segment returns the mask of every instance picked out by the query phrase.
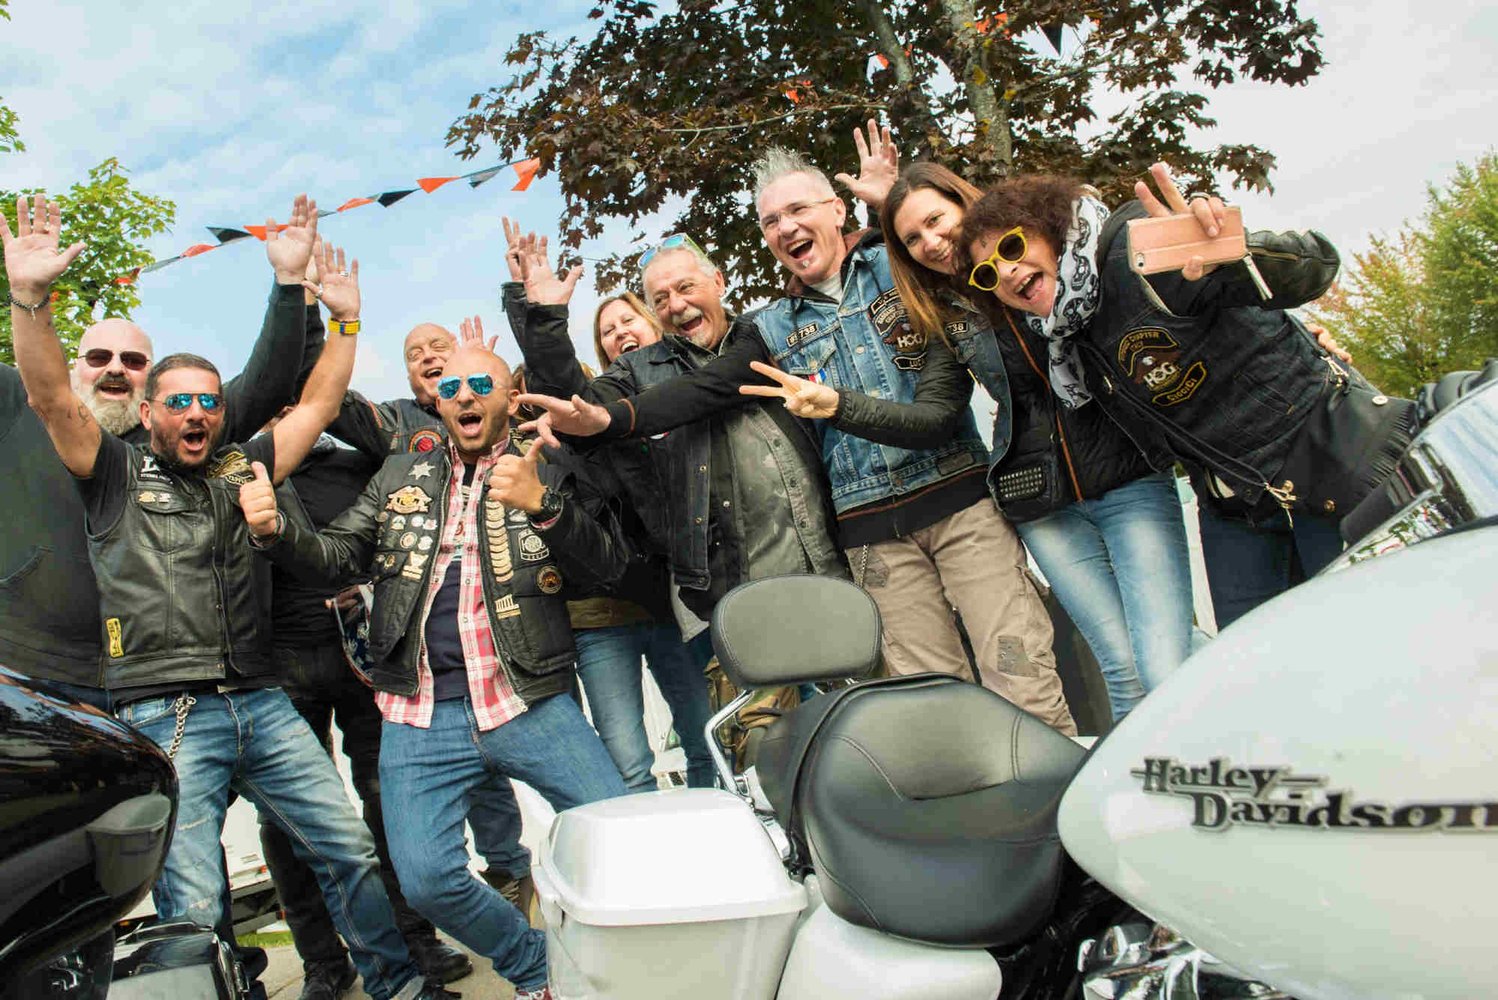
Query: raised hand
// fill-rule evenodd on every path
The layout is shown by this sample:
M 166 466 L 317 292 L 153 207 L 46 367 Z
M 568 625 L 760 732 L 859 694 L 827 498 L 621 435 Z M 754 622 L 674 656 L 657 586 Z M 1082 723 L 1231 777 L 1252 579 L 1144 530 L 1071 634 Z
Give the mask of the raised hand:
M 550 417 L 550 427 L 555 431 L 578 437 L 594 436 L 607 429 L 611 422 L 606 408 L 587 401 L 575 394 L 570 400 L 539 394 L 524 393 L 517 397 L 520 406 L 530 405 L 545 409 Z
M 537 239 L 533 233 L 521 239 L 521 250 L 519 257 L 522 279 L 525 283 L 527 301 L 543 305 L 566 305 L 569 301 L 583 270 L 581 265 L 574 265 L 563 278 L 558 278 L 551 266 L 547 254 L 547 237 Z
M 501 221 L 507 246 L 505 258 L 511 281 L 520 282 L 525 279 L 520 264 L 520 255 L 522 251 L 522 232 L 519 224 L 511 221 L 508 217 L 502 217 Z
M 778 385 L 745 384 L 739 387 L 740 394 L 772 398 L 781 398 L 787 410 L 795 416 L 810 419 L 831 419 L 837 412 L 840 399 L 835 389 L 782 371 L 762 362 L 754 361 L 749 364 L 755 371 L 774 380 Z
M 258 538 L 271 538 L 279 534 L 279 518 L 274 487 L 263 463 L 257 461 L 251 464 L 254 478 L 240 487 L 239 502 L 252 535 Z
M 465 317 L 460 323 L 459 340 L 460 347 L 469 347 L 480 348 L 493 353 L 498 339 L 497 335 L 485 339 L 481 318 L 477 314 L 470 319 Z
M 347 261 L 344 250 L 318 240 L 315 246 L 315 253 L 320 284 L 302 280 L 303 287 L 312 292 L 328 309 L 332 319 L 343 322 L 355 320 L 360 316 L 361 297 L 358 279 L 359 267 L 357 259 Z
M 507 508 L 519 509 L 533 514 L 540 510 L 545 487 L 541 482 L 537 469 L 542 456 L 541 451 L 543 441 L 538 438 L 533 440 L 523 456 L 504 454 L 498 458 L 490 474 L 490 495 L 497 497 Z
M 84 248 L 85 244 L 79 241 L 65 249 L 59 249 L 61 214 L 57 202 L 48 202 L 43 194 L 37 193 L 29 204 L 25 195 L 17 199 L 17 231 L 12 235 L 8 222 L 0 215 L 0 235 L 3 239 L 5 267 L 12 296 L 28 305 L 45 303 L 52 285 Z
M 859 129 L 854 130 L 853 137 L 860 156 L 859 175 L 854 177 L 846 173 L 837 173 L 834 178 L 873 210 L 878 212 L 899 174 L 899 156 L 888 127 L 880 128 L 876 119 L 870 118 L 867 124 L 868 139 Z
M 1151 165 L 1150 173 L 1163 195 L 1164 201 L 1156 197 L 1144 181 L 1136 181 L 1135 194 L 1151 217 L 1163 217 L 1175 215 L 1191 215 L 1196 218 L 1207 238 L 1214 238 L 1219 235 L 1226 213 L 1225 204 L 1217 196 L 1195 196 L 1188 202 L 1174 182 L 1168 166 L 1161 161 Z M 1204 266 L 1201 258 L 1192 258 L 1180 272 L 1187 281 L 1198 280 L 1214 268 Z
M 285 228 L 279 231 L 274 219 L 266 219 L 267 256 L 276 274 L 276 281 L 281 284 L 302 284 L 310 256 L 313 252 L 317 235 L 318 214 L 315 202 L 302 193 L 294 201 L 290 218 Z

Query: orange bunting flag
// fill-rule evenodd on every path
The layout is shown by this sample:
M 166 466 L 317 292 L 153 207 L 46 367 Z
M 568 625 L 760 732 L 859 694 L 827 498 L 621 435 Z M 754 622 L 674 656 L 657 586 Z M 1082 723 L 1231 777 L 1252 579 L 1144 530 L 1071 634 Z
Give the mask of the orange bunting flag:
M 124 286 L 134 284 L 136 279 L 142 270 L 138 267 L 125 274 L 119 276 L 114 279 L 114 284 Z
M 374 203 L 374 199 L 366 197 L 356 197 L 347 201 L 335 210 L 337 212 L 343 212 L 350 209 Z
M 890 61 L 888 57 L 881 53 L 876 53 L 875 57 L 883 68 L 888 68 L 890 65 Z
M 445 184 L 454 180 L 458 179 L 455 175 L 450 177 L 437 177 L 419 178 L 417 181 L 418 186 L 426 193 L 431 193 Z
M 526 160 L 513 164 L 518 180 L 511 190 L 516 191 L 526 191 L 536 176 L 541 164 L 539 159 L 531 158 Z
M 267 237 L 267 226 L 244 225 L 244 230 L 259 240 L 265 241 Z M 274 231 L 279 233 L 289 227 L 285 224 L 279 224 L 274 227 Z M 188 255 L 185 251 L 182 256 Z
M 217 248 L 217 245 L 203 244 L 196 244 L 181 252 L 180 256 L 185 258 L 199 255 L 208 252 Z

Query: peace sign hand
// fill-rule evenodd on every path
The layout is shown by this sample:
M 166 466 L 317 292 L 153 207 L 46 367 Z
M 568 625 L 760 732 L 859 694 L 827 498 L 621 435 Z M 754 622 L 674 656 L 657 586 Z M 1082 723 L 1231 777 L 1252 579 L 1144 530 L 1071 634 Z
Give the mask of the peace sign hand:
M 780 398 L 787 410 L 795 416 L 807 419 L 830 419 L 836 415 L 841 401 L 837 391 L 829 386 L 783 372 L 763 362 L 755 361 L 749 364 L 755 371 L 775 381 L 778 385 L 746 384 L 739 387 L 740 394 L 772 398 Z
M 518 222 L 513 222 L 507 217 L 502 216 L 501 220 L 507 248 L 505 255 L 505 260 L 509 273 L 511 282 L 520 282 L 525 279 L 521 268 L 520 257 L 522 250 L 522 232 Z
M 12 295 L 28 304 L 42 302 L 47 299 L 51 285 L 66 269 L 85 247 L 84 242 L 75 243 L 64 250 L 59 248 L 60 209 L 57 203 L 47 201 L 42 193 L 37 193 L 29 207 L 25 195 L 17 199 L 17 231 L 12 235 L 7 221 L 0 215 L 0 238 L 3 238 L 5 266 Z
M 520 509 L 532 514 L 537 513 L 541 508 L 545 488 L 539 479 L 538 468 L 541 458 L 542 441 L 539 437 L 532 441 L 524 456 L 505 454 L 499 457 L 490 474 L 490 493 L 508 508 Z

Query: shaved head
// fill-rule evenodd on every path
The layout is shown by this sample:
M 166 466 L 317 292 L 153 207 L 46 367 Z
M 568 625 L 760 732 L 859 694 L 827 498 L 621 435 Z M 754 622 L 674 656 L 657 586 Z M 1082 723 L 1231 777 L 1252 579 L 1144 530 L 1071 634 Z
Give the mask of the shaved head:
M 443 365 L 458 346 L 456 338 L 445 328 L 433 323 L 422 323 L 413 328 L 405 338 L 403 349 L 409 384 L 418 403 L 431 406 L 436 400 L 436 381 Z
M 140 424 L 139 408 L 144 397 L 147 375 L 153 356 L 153 344 L 141 327 L 125 319 L 111 318 L 92 325 L 85 330 L 79 342 L 78 355 L 71 372 L 71 382 L 74 389 L 104 430 L 117 435 L 127 432 Z
M 437 398 L 436 406 L 451 442 L 465 461 L 472 462 L 490 452 L 495 445 L 508 440 L 510 419 L 518 406 L 518 394 L 514 391 L 511 370 L 502 358 L 482 347 L 464 347 L 455 351 L 446 361 L 441 378 L 457 377 L 461 380 L 455 394 L 449 399 Z M 492 380 L 492 390 L 484 396 L 475 391 L 471 377 L 488 375 Z

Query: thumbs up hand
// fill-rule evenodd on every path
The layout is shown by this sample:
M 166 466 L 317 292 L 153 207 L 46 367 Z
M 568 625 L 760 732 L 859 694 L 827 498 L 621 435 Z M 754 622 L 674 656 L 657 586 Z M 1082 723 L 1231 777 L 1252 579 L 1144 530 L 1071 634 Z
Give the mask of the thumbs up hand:
M 252 464 L 254 479 L 240 486 L 239 501 L 251 533 L 257 538 L 269 540 L 280 534 L 280 519 L 273 484 L 263 463 L 257 461 Z
M 542 441 L 538 438 L 533 440 L 523 457 L 511 454 L 502 455 L 497 461 L 490 474 L 490 493 L 501 501 L 506 507 L 523 510 L 531 514 L 540 511 L 545 488 L 541 482 L 537 469 L 542 457 L 541 453 Z

